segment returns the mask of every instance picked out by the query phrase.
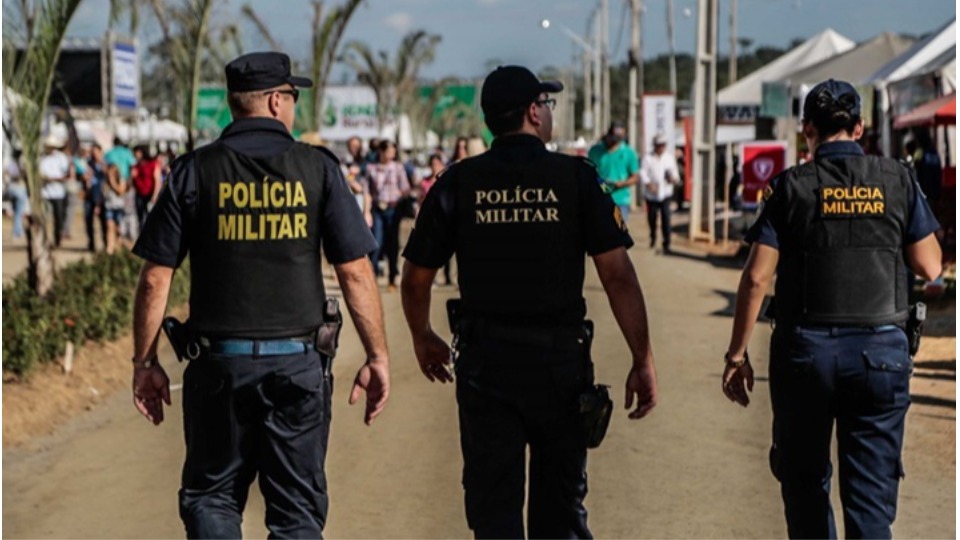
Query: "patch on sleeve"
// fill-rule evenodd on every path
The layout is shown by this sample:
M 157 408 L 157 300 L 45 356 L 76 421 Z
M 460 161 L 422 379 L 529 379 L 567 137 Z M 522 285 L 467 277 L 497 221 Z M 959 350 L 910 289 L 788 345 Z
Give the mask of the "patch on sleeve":
M 771 184 L 769 182 L 765 187 L 762 193 L 762 199 L 763 201 L 767 201 L 773 194 L 774 190 Z
M 613 210 L 613 215 L 614 219 L 617 224 L 618 228 L 623 232 L 627 232 L 627 228 L 620 209 L 618 205 L 614 205 Z
M 825 187 L 820 189 L 819 196 L 819 214 L 821 218 L 858 218 L 881 217 L 885 215 L 885 195 L 884 186 L 861 185 L 857 186 Z

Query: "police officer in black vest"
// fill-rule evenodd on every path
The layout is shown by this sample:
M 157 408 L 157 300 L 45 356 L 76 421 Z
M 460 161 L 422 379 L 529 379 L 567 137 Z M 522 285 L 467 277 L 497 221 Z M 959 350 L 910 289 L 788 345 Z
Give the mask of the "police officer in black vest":
M 626 407 L 638 401 L 629 418 L 643 418 L 656 404 L 657 388 L 643 296 L 627 250 L 633 243 L 612 200 L 603 193 L 597 171 L 584 160 L 548 151 L 555 101 L 548 94 L 563 90 L 559 82 L 541 82 L 523 66 L 500 67 L 485 78 L 481 98 L 485 121 L 495 137 L 490 151 L 454 165 L 441 176 L 426 198 L 406 248 L 402 292 L 404 309 L 422 372 L 431 381 L 452 382 L 450 348 L 431 328 L 429 317 L 431 287 L 436 271 L 456 254 L 462 300 L 457 328 L 456 367 L 467 521 L 478 538 L 524 538 L 524 511 L 527 446 L 530 453 L 528 534 L 530 538 L 590 538 L 586 518 L 586 439 L 579 414 L 579 399 L 594 380 L 589 350 L 592 327 L 584 321 L 586 309 L 582 294 L 585 254 L 591 255 L 634 359 L 626 383 Z
M 234 119 L 218 140 L 174 161 L 170 180 L 149 217 L 133 252 L 145 259 L 137 291 L 134 322 L 133 393 L 137 409 L 156 425 L 163 421 L 163 402 L 170 404 L 168 377 L 156 359 L 157 340 L 174 270 L 190 254 L 190 320 L 184 345 L 190 361 L 182 379 L 186 456 L 180 493 L 180 512 L 189 538 L 239 538 L 241 519 L 250 483 L 257 477 L 266 503 L 266 523 L 272 537 L 321 537 L 328 504 L 324 466 L 331 410 L 331 356 L 316 349 L 315 334 L 325 320 L 320 248 L 333 266 L 369 360 L 359 370 L 349 401 L 353 403 L 367 391 L 366 422 L 371 423 L 383 409 L 389 393 L 389 368 L 381 305 L 368 255 L 376 245 L 341 175 L 337 159 L 326 150 L 295 142 L 290 134 L 300 87 L 310 87 L 310 79 L 291 76 L 289 56 L 273 52 L 247 54 L 226 65 L 228 100 Z
M 901 456 L 905 417 L 909 403 L 910 360 L 904 326 L 908 316 L 906 267 L 928 280 L 941 274 L 941 253 L 934 232 L 939 228 L 910 170 L 894 160 L 865 155 L 857 141 L 863 134 L 859 96 L 850 84 L 832 79 L 815 86 L 804 101 L 802 131 L 815 158 L 772 179 L 764 209 L 746 238 L 753 245 L 738 291 L 734 324 L 723 376 L 723 391 L 729 399 L 746 407 L 754 382 L 746 346 L 770 282 L 776 273 L 775 328 L 771 341 L 769 376 L 774 418 L 771 467 L 780 484 L 790 538 L 836 538 L 836 531 L 829 496 L 831 481 L 830 438 L 836 424 L 841 498 L 846 536 L 853 538 L 890 538 L 895 514 L 899 480 L 903 474 Z

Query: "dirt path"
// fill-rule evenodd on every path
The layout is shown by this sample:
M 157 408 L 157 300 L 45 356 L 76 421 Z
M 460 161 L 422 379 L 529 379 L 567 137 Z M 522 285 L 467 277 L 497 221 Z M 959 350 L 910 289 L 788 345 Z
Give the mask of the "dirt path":
M 778 487 L 767 467 L 771 413 L 766 383 L 768 328 L 760 328 L 752 349 L 759 378 L 753 404 L 745 410 L 729 404 L 719 390 L 718 373 L 728 337 L 738 272 L 694 257 L 660 257 L 640 246 L 631 251 L 648 298 L 661 391 L 661 404 L 649 419 L 631 423 L 618 409 L 603 447 L 590 453 L 590 523 L 597 538 L 732 537 L 785 537 Z M 452 386 L 430 385 L 417 370 L 402 318 L 398 294 L 383 294 L 393 362 L 393 395 L 387 410 L 372 429 L 361 424 L 362 410 L 346 406 L 347 391 L 362 354 L 355 333 L 348 324 L 336 368 L 335 408 L 327 466 L 332 501 L 326 535 L 332 538 L 446 538 L 470 536 L 463 517 L 457 420 Z M 123 390 L 89 412 L 78 416 L 52 434 L 3 451 L 3 538 L 154 538 L 183 536 L 175 499 L 183 451 L 179 392 L 164 424 L 154 428 L 137 415 Z M 943 376 L 916 379 L 904 454 L 908 478 L 902 485 L 896 538 L 955 538 L 955 382 L 942 373 L 955 374 L 955 359 L 941 346 L 926 368 Z M 622 406 L 622 384 L 630 361 L 597 279 L 591 268 L 585 294 L 598 330 L 594 354 L 599 380 L 612 385 L 617 406 Z M 262 500 L 255 494 L 248 505 L 244 530 L 247 537 L 265 537 Z M 437 289 L 432 321 L 444 330 L 442 301 L 456 291 Z M 164 360 L 175 382 L 180 380 L 179 368 L 165 351 Z

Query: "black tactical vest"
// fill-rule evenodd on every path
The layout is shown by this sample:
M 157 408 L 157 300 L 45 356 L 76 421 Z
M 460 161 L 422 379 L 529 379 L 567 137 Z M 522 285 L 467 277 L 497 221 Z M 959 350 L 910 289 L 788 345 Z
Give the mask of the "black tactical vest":
M 303 335 L 320 325 L 325 295 L 321 272 L 320 245 L 320 212 L 325 179 L 318 152 L 304 144 L 294 144 L 285 152 L 274 156 L 254 158 L 235 152 L 219 141 L 197 151 L 198 200 L 190 244 L 191 271 L 190 322 L 202 334 L 259 338 Z
M 906 275 L 903 246 L 909 218 L 909 204 L 915 187 L 908 171 L 896 161 L 870 156 L 838 159 L 818 159 L 787 171 L 777 187 L 781 210 L 780 255 L 776 288 L 776 319 L 779 324 L 870 326 L 903 323 L 908 314 Z
M 505 159 L 501 149 L 495 148 L 482 155 L 465 161 L 456 166 L 457 222 L 456 251 L 463 309 L 465 314 L 521 322 L 582 322 L 586 310 L 582 294 L 585 254 L 580 212 L 579 189 L 580 176 L 587 165 L 574 158 L 549 152 L 543 147 L 524 149 L 526 159 Z

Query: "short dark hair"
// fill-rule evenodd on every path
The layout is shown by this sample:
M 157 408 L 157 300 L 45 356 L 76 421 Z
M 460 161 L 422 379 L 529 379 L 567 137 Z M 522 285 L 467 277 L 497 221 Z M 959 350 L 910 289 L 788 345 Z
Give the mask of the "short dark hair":
M 526 111 L 526 107 L 512 110 L 497 116 L 489 117 L 485 117 L 485 122 L 488 128 L 495 137 L 521 129 Z
M 380 141 L 377 147 L 379 152 L 384 152 L 388 149 L 386 148 L 393 147 L 395 150 L 397 147 L 396 143 L 389 139 L 385 139 Z

